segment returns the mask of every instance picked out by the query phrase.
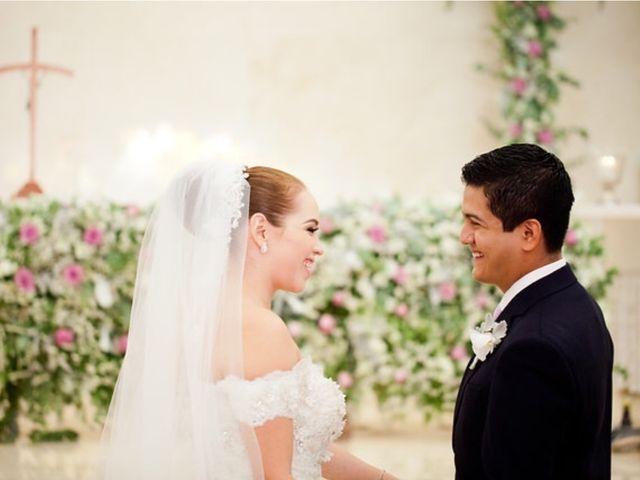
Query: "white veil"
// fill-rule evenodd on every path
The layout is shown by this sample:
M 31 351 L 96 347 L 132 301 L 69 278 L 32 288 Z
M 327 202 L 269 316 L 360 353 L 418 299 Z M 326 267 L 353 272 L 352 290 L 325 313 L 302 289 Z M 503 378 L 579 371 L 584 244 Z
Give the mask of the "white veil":
M 154 209 L 140 252 L 127 350 L 106 421 L 102 446 L 103 478 L 110 480 L 231 480 L 258 480 L 263 478 L 260 453 L 253 429 L 234 420 L 229 400 L 215 388 L 215 382 L 228 375 L 243 376 L 242 319 L 242 285 L 248 225 L 249 185 L 240 166 L 210 162 L 192 165 L 181 172 L 172 182 Z

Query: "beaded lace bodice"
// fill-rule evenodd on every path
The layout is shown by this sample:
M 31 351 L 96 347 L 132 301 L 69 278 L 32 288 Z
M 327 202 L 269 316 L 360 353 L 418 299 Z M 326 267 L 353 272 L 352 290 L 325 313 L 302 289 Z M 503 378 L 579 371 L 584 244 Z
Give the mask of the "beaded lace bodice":
M 345 408 L 344 396 L 337 384 L 324 375 L 321 367 L 312 363 L 308 357 L 301 360 L 290 371 L 274 371 L 262 377 L 249 381 L 232 377 L 228 377 L 217 384 L 228 396 L 234 415 L 237 419 L 254 427 L 260 426 L 277 417 L 292 418 L 294 427 L 294 447 L 292 463 L 292 473 L 294 480 L 321 480 L 321 463 L 327 461 L 332 457 L 328 450 L 329 444 L 340 436 L 344 424 Z

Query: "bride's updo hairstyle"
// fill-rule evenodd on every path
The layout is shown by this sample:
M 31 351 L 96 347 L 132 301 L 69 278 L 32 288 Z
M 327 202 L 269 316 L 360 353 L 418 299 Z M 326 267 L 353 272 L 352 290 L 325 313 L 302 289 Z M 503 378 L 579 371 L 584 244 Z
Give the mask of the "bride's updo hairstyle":
M 272 225 L 278 227 L 282 226 L 282 219 L 293 210 L 295 197 L 306 188 L 303 182 L 294 176 L 280 170 L 268 167 L 257 166 L 248 168 L 245 172 L 249 174 L 247 180 L 251 187 L 249 207 L 249 218 L 256 213 L 262 213 Z

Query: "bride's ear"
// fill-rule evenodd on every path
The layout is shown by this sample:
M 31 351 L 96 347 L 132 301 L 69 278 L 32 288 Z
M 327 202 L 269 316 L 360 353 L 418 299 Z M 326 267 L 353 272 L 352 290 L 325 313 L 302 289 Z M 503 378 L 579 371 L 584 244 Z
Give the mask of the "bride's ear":
M 270 225 L 265 215 L 261 213 L 255 213 L 250 217 L 249 222 L 249 235 L 253 242 L 259 247 L 264 244 L 267 240 L 267 235 Z

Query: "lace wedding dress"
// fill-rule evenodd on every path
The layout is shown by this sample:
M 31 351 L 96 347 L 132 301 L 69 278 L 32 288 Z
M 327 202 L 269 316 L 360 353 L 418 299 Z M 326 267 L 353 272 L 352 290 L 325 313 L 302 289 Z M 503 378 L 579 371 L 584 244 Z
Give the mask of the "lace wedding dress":
M 327 461 L 332 457 L 328 449 L 330 443 L 339 437 L 343 430 L 345 411 L 345 397 L 336 383 L 323 375 L 322 368 L 306 357 L 301 360 L 289 371 L 275 371 L 254 380 L 246 380 L 235 377 L 228 377 L 216 384 L 216 390 L 227 397 L 234 416 L 238 421 L 257 427 L 277 417 L 292 418 L 294 427 L 294 446 L 292 464 L 292 473 L 294 480 L 318 480 L 322 478 L 321 463 Z M 228 442 L 235 443 L 231 438 Z

